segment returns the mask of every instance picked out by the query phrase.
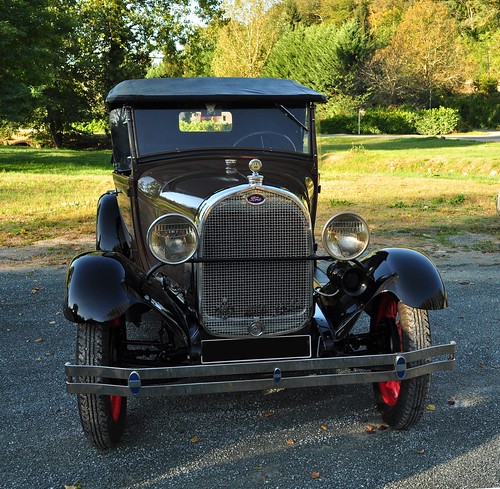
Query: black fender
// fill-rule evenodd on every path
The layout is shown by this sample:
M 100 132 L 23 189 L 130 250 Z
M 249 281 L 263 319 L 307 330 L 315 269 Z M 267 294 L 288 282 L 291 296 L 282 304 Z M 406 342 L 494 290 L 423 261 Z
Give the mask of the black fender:
M 431 260 L 422 253 L 411 249 L 399 248 L 389 248 L 378 250 L 360 261 L 368 270 L 375 283 L 375 289 L 372 298 L 384 292 L 393 292 L 400 301 L 413 308 L 429 310 L 447 308 L 447 296 L 445 286 L 437 269 Z
M 72 260 L 68 269 L 66 280 L 66 290 L 63 308 L 65 317 L 70 321 L 78 323 L 89 322 L 96 322 L 103 323 L 119 317 L 126 313 L 133 305 L 144 304 L 141 292 L 141 277 L 144 281 L 143 273 L 121 254 L 110 252 L 97 251 L 79 255 Z
M 127 234 L 124 222 L 120 212 L 117 197 L 117 191 L 110 191 L 101 196 L 98 202 L 96 225 L 96 249 L 103 251 L 112 251 L 120 253 L 130 258 L 130 239 L 127 239 Z

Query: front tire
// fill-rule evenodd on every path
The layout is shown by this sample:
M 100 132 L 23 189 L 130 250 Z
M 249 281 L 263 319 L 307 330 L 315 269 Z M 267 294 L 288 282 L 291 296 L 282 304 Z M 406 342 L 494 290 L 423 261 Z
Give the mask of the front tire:
M 383 294 L 379 302 L 378 308 L 372 317 L 371 332 L 379 332 L 384 331 L 388 337 L 389 352 L 407 352 L 431 346 L 431 339 L 429 318 L 426 310 L 412 308 L 402 303 L 393 294 Z M 425 408 L 430 385 L 430 373 L 409 380 L 380 382 L 373 384 L 376 403 L 384 421 L 391 427 L 401 430 L 409 429 L 419 421 Z M 408 367 L 424 364 L 425 360 L 408 363 Z
M 127 397 L 98 395 L 92 394 L 77 394 L 77 400 L 81 422 L 84 433 L 95 446 L 101 449 L 108 449 L 118 444 L 125 428 Z M 112 366 L 117 364 L 119 347 L 121 337 L 124 333 L 124 328 L 119 324 L 98 324 L 86 323 L 78 325 L 76 361 L 77 365 L 89 365 Z M 105 379 L 94 377 L 80 377 L 77 382 L 105 382 Z

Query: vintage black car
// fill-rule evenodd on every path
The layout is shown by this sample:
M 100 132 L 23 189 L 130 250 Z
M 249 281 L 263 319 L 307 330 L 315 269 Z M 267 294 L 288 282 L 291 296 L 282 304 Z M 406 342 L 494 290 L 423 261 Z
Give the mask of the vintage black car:
M 453 369 L 455 343 L 431 347 L 428 310 L 446 307 L 446 291 L 437 269 L 425 255 L 409 249 L 385 248 L 364 256 L 370 238 L 366 221 L 353 211 L 332 215 L 322 230 L 320 243 L 315 238 L 316 209 L 320 192 L 314 106 L 326 97 L 291 80 L 226 78 L 128 80 L 117 85 L 107 96 L 110 112 L 114 188 L 100 198 L 97 208 L 96 250 L 75 257 L 68 268 L 64 312 L 67 319 L 77 324 L 76 362 L 65 366 L 68 392 L 76 394 L 84 432 L 97 447 L 106 448 L 117 444 L 124 430 L 127 398 L 137 396 L 187 395 L 344 384 L 373 383 L 376 402 L 386 423 L 397 429 L 407 429 L 419 420 L 425 406 L 432 371 Z

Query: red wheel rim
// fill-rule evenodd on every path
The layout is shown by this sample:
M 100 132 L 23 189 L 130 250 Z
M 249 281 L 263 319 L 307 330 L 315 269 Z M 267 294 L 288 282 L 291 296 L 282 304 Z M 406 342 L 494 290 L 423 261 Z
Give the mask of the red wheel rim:
M 111 409 L 113 421 L 117 422 L 120 416 L 121 410 L 122 401 L 122 397 L 120 396 L 110 396 Z
M 117 422 L 120 416 L 121 411 L 122 407 L 122 396 L 110 396 L 110 400 L 112 417 L 114 422 Z M 116 328 L 121 327 L 122 323 L 122 318 L 117 318 L 111 321 L 111 325 Z M 114 350 L 111 355 L 113 362 L 116 360 L 115 356 L 116 352 Z
M 382 299 L 379 306 L 376 322 L 377 325 L 386 318 L 395 322 L 397 326 L 401 344 L 402 344 L 402 330 L 400 321 L 397 320 L 398 308 L 398 302 L 395 297 L 387 293 Z M 378 383 L 380 393 L 382 400 L 387 406 L 392 407 L 396 405 L 399 398 L 401 386 L 400 381 L 385 381 Z

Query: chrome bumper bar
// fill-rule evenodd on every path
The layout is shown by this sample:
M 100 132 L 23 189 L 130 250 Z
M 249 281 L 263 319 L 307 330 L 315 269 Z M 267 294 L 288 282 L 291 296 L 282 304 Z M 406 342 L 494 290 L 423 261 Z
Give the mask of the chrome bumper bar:
M 446 345 L 435 346 L 415 351 L 389 354 L 310 359 L 222 364 L 130 369 L 126 368 L 66 364 L 65 368 L 67 392 L 74 394 L 91 394 L 121 396 L 125 397 L 143 396 L 192 395 L 200 394 L 262 390 L 277 388 L 296 388 L 406 380 L 439 371 L 454 369 L 456 345 L 454 341 Z M 424 361 L 421 365 L 410 366 L 411 362 Z M 106 379 L 102 383 L 99 379 Z

